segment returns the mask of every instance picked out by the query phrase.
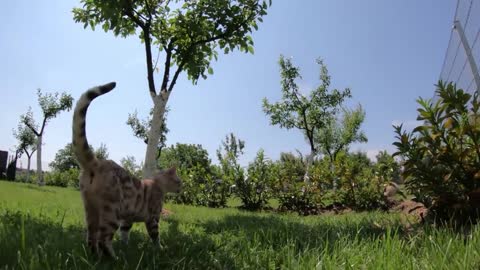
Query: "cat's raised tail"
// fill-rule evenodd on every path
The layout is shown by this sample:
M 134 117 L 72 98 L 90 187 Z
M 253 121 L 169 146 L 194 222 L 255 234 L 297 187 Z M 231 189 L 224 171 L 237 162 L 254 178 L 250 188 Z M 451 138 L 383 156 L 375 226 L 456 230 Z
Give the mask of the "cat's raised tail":
M 86 116 L 87 110 L 90 104 L 95 98 L 99 96 L 107 93 L 116 87 L 116 82 L 110 82 L 110 83 L 90 88 L 84 93 L 82 95 L 76 104 L 73 116 L 72 131 L 72 142 L 75 154 L 79 163 L 80 167 L 85 170 L 89 168 L 94 165 L 98 161 L 89 145 L 87 140 L 85 127 L 86 125 Z

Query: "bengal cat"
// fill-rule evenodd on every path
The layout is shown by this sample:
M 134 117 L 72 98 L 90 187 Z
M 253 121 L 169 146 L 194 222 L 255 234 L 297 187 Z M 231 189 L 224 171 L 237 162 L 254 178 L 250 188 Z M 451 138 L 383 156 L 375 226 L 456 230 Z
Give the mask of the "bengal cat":
M 128 234 L 134 222 L 145 222 L 146 228 L 151 239 L 155 244 L 159 244 L 158 224 L 163 204 L 164 197 L 167 192 L 180 192 L 182 183 L 176 172 L 175 167 L 158 172 L 150 179 L 141 180 L 133 176 L 112 160 L 103 160 L 97 159 L 88 144 L 85 131 L 87 110 L 92 100 L 99 96 L 109 92 L 115 87 L 117 83 L 113 82 L 100 86 L 94 87 L 86 91 L 78 101 L 74 110 L 72 136 L 74 151 L 81 168 L 80 180 L 80 189 L 85 211 L 85 215 L 87 227 L 87 244 L 94 253 L 115 257 L 115 253 L 112 246 L 112 238 L 119 227 L 122 241 L 128 242 Z

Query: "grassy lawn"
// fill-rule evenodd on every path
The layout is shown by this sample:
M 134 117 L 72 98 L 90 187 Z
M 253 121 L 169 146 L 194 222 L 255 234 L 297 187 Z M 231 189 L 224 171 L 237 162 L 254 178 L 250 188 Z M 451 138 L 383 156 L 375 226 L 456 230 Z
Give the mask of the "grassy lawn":
M 213 209 L 176 205 L 165 206 L 175 213 L 161 222 L 160 235 L 164 249 L 154 248 L 149 241 L 142 224 L 135 224 L 128 246 L 115 240 L 114 246 L 118 256 L 117 261 L 99 260 L 89 255 L 85 248 L 83 214 L 79 193 L 71 189 L 44 187 L 0 181 L 0 269 L 201 269 L 478 269 L 480 265 L 480 228 L 476 227 L 468 234 L 459 234 L 446 229 L 426 228 L 407 233 L 398 215 L 382 213 L 356 213 L 337 216 L 320 216 L 300 217 L 294 214 L 284 215 L 265 213 L 249 213 L 232 208 L 224 209 Z

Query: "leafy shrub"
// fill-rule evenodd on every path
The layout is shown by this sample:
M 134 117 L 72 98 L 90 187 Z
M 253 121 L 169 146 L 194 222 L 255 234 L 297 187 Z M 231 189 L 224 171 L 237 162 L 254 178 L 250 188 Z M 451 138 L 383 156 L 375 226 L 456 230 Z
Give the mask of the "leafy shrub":
M 178 173 L 182 181 L 182 191 L 178 194 L 172 194 L 168 195 L 168 199 L 176 203 L 202 206 L 213 207 L 226 207 L 228 199 L 230 196 L 230 183 L 219 178 L 217 173 L 211 173 L 216 169 L 212 168 L 209 169 L 198 165 L 188 169 L 179 169 Z
M 309 173 L 311 181 L 309 184 L 305 183 L 303 178 L 306 171 L 305 165 L 300 157 L 297 157 L 290 153 L 282 153 L 279 160 L 276 164 L 276 175 L 274 183 L 274 197 L 278 199 L 279 203 L 279 211 L 291 211 L 296 212 L 301 215 L 307 215 L 319 213 L 321 206 L 321 195 L 318 180 L 318 173 L 314 172 Z M 314 171 L 317 166 L 314 165 L 309 168 Z
M 371 210 L 385 207 L 385 202 L 383 196 L 383 185 L 385 182 L 384 178 L 376 176 L 376 168 L 366 154 L 360 152 L 354 153 L 348 153 L 343 151 L 338 154 L 333 167 L 330 164 L 330 160 L 325 158 L 314 164 L 311 170 L 312 178 L 319 187 L 320 196 L 324 205 L 328 208 L 333 207 L 347 207 L 358 210 Z M 337 189 L 334 189 L 334 179 L 337 178 Z
M 386 182 L 392 182 L 399 183 L 401 182 L 400 177 L 400 166 L 393 156 L 389 154 L 385 151 L 380 151 L 376 157 L 377 161 L 375 165 L 376 176 L 382 178 Z
M 218 208 L 219 207 L 226 207 L 229 199 L 231 195 L 231 190 L 232 182 L 227 179 L 220 178 L 219 169 L 214 167 L 210 170 L 216 172 L 210 173 L 205 175 L 201 182 L 200 187 L 200 196 L 198 204 L 199 205 Z
M 225 207 L 230 194 L 230 189 L 231 183 L 219 177 L 219 170 L 211 165 L 211 161 L 208 156 L 208 152 L 200 145 L 188 144 L 182 144 L 178 143 L 163 150 L 159 160 L 159 166 L 162 168 L 168 168 L 172 166 L 176 166 L 180 177 L 183 183 L 181 193 L 176 195 L 170 194 L 167 198 L 177 203 L 214 207 Z
M 75 168 L 71 168 L 65 171 L 61 171 L 55 170 L 51 172 L 45 172 L 44 178 L 45 180 L 45 184 L 51 186 L 67 187 L 70 186 L 78 189 L 79 187 L 79 176 L 80 172 L 79 169 Z
M 445 84 L 440 81 L 436 91 L 437 101 L 427 100 L 420 98 L 416 101 L 420 106 L 417 120 L 423 121 L 424 125 L 419 125 L 411 132 L 407 132 L 402 129 L 402 125 L 394 127 L 397 140 L 394 144 L 398 149 L 397 154 L 405 158 L 403 175 L 405 179 L 406 188 L 423 203 L 431 207 L 430 212 L 440 220 L 452 219 L 456 222 L 464 222 L 470 218 L 477 217 L 479 206 L 478 202 L 480 189 L 480 118 L 479 111 L 480 105 L 477 92 L 473 96 L 456 87 L 453 83 Z
M 245 178 L 237 178 L 235 190 L 236 195 L 242 200 L 242 207 L 248 210 L 258 210 L 264 208 L 272 195 L 272 186 L 275 168 L 273 163 L 265 157 L 263 150 L 260 150 L 257 154 L 254 161 L 248 165 L 248 176 Z
M 38 182 L 36 180 L 37 176 L 35 172 L 36 171 L 31 170 L 29 176 L 29 180 L 27 177 L 27 172 L 25 171 L 17 171 L 15 178 L 16 183 L 17 182 L 28 183 L 34 183 Z

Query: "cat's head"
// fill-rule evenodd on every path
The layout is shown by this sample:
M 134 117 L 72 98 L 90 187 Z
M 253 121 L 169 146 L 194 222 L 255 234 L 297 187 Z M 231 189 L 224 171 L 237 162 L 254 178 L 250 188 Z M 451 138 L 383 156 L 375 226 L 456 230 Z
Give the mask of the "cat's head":
M 182 182 L 180 178 L 178 177 L 176 167 L 171 167 L 171 168 L 164 170 L 163 170 L 159 172 L 155 175 L 154 180 L 159 187 L 165 192 L 179 193 L 181 190 L 182 186 Z

